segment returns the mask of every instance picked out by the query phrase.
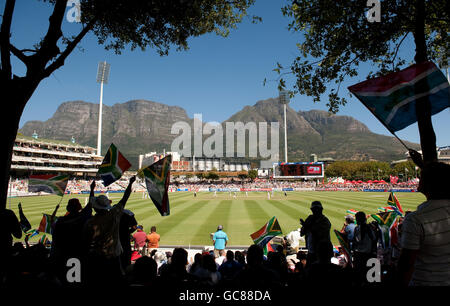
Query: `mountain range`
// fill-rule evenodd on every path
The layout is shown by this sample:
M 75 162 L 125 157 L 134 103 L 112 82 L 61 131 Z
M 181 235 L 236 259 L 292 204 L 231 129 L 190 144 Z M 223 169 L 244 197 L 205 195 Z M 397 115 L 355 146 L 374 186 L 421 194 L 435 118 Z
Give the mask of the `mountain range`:
M 404 158 L 406 149 L 393 137 L 373 133 L 364 124 L 352 117 L 332 114 L 321 110 L 296 111 L 287 105 L 287 119 L 288 153 L 289 161 L 309 161 L 310 155 L 314 153 L 320 158 L 326 158 L 353 160 L 373 160 L 390 161 Z M 178 135 L 171 135 L 171 127 L 176 122 L 182 121 L 193 125 L 193 119 L 189 117 L 183 108 L 145 100 L 134 100 L 123 103 L 117 103 L 112 106 L 103 105 L 102 150 L 103 154 L 112 141 L 136 168 L 138 164 L 138 155 L 153 151 L 162 152 L 163 149 L 170 151 L 171 143 Z M 95 147 L 97 142 L 98 111 L 98 104 L 81 101 L 72 101 L 62 103 L 52 117 L 46 121 L 29 121 L 18 131 L 24 135 L 31 136 L 35 131 L 41 139 L 70 140 L 73 136 L 79 144 Z M 246 106 L 240 111 L 236 113 L 222 123 L 229 122 L 280 122 L 279 142 L 280 148 L 280 157 L 284 156 L 284 143 L 283 108 L 276 97 L 259 101 L 252 106 Z M 404 141 L 409 146 L 417 149 L 420 145 Z

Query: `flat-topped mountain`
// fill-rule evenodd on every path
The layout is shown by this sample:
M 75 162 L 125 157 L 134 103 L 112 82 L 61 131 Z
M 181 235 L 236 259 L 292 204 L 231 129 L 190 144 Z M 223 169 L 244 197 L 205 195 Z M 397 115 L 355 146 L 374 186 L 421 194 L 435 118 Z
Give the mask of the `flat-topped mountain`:
M 313 152 L 320 157 L 329 157 L 337 159 L 367 160 L 371 159 L 389 161 L 404 158 L 405 148 L 393 137 L 373 133 L 361 122 L 350 116 L 334 115 L 324 111 L 315 110 L 307 111 L 296 111 L 288 106 L 287 111 L 288 145 L 289 161 L 306 161 Z M 171 135 L 170 131 L 172 126 L 175 122 L 182 121 L 192 124 L 193 119 L 189 117 L 183 108 L 145 100 L 133 100 L 123 103 L 117 103 L 112 106 L 103 106 L 102 153 L 106 150 L 111 142 L 115 143 L 132 164 L 137 166 L 138 155 L 152 151 L 170 150 L 171 143 L 177 135 Z M 96 147 L 98 119 L 98 104 L 81 101 L 71 101 L 62 103 L 52 117 L 46 121 L 29 121 L 19 130 L 22 134 L 30 136 L 35 130 L 41 138 L 61 140 L 70 140 L 72 136 L 81 144 Z M 256 122 L 280 122 L 280 156 L 284 155 L 284 144 L 283 107 L 278 103 L 278 99 L 271 98 L 266 100 L 259 101 L 252 106 L 246 106 L 240 111 L 231 116 L 227 121 Z M 418 148 L 418 144 L 408 143 L 412 148 Z

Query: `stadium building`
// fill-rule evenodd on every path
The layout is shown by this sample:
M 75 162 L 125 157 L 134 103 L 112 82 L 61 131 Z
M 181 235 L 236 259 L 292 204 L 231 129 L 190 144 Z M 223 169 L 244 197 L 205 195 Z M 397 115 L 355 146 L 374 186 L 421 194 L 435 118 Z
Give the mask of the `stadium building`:
M 441 162 L 448 164 L 450 164 L 450 146 L 444 146 L 442 147 L 437 147 L 438 161 Z M 411 160 L 409 153 L 410 152 L 405 152 L 405 154 L 406 158 L 401 160 L 393 161 L 392 164 L 394 164 Z M 421 150 L 417 151 L 421 154 L 422 154 L 422 151 Z
M 30 174 L 49 173 L 67 173 L 73 176 L 84 177 L 95 176 L 99 167 L 104 157 L 96 155 L 96 149 L 91 147 L 76 144 L 74 139 L 71 141 L 66 141 L 39 139 L 35 132 L 32 137 L 17 135 L 14 145 L 11 166 L 11 175 L 17 177 L 26 176 Z
M 151 152 L 144 155 L 139 155 L 139 168 L 149 165 L 168 155 L 172 155 L 172 160 L 171 171 L 200 172 L 208 171 L 229 172 L 236 172 L 247 171 L 251 169 L 250 163 L 237 159 L 229 159 L 201 157 L 183 157 L 177 152 L 165 152 L 161 153 Z

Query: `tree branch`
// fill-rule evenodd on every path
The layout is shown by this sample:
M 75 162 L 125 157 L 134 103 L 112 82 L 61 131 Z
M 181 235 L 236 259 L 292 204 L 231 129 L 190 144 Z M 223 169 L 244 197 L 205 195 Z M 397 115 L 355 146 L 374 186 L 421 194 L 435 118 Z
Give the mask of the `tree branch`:
M 14 45 L 10 44 L 9 45 L 11 53 L 24 63 L 26 66 L 27 64 L 28 66 L 29 60 L 28 56 L 25 55 L 22 50 L 17 49 Z
M 396 47 L 396 50 L 394 56 L 392 60 L 392 72 L 394 69 L 394 63 L 397 56 L 397 54 L 401 45 L 406 37 L 408 36 L 409 32 L 407 32 L 400 41 Z
M 33 62 L 37 64 L 37 69 L 43 70 L 47 62 L 51 60 L 54 57 L 58 55 L 60 51 L 57 45 L 58 41 L 62 35 L 61 27 L 64 16 L 67 3 L 67 0 L 56 0 L 52 14 L 49 18 L 49 24 L 47 32 L 42 42 L 40 49 L 31 57 Z
M 10 57 L 10 32 L 12 17 L 14 10 L 15 4 L 15 0 L 6 0 L 5 6 L 4 13 L 2 17 L 2 23 L 0 29 L 1 64 L 2 71 L 5 76 L 10 80 L 12 72 L 11 66 Z
M 66 48 L 50 65 L 46 67 L 43 73 L 43 78 L 47 77 L 57 69 L 64 65 L 64 62 L 67 57 L 73 50 L 76 46 L 82 39 L 93 27 L 96 21 L 92 20 L 89 24 L 87 24 L 77 36 L 70 42 L 68 44 Z

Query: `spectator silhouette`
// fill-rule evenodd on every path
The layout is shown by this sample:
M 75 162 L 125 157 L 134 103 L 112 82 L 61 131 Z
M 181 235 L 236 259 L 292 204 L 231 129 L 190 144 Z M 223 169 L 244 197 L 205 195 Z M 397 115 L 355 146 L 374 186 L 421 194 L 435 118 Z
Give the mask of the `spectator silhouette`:
M 126 269 L 131 263 L 131 238 L 132 240 L 131 234 L 136 230 L 137 226 L 137 221 L 135 218 L 134 213 L 127 209 L 124 209 L 123 213 L 120 220 L 119 231 L 120 242 L 123 250 L 122 254 L 120 256 L 122 269 Z
M 234 255 L 233 251 L 229 250 L 228 250 L 226 254 L 226 261 L 220 266 L 218 270 L 221 274 L 223 282 L 227 282 L 230 283 L 236 277 L 239 272 L 243 269 L 244 265 L 238 262 L 234 259 Z
M 9 261 L 12 254 L 12 244 L 13 240 L 12 236 L 18 239 L 22 237 L 22 232 L 21 227 L 17 218 L 13 211 L 8 209 L 2 208 L 0 211 L 0 249 L 1 247 L 0 255 L 0 281 L 6 273 L 9 266 Z
M 283 284 L 287 281 L 288 275 L 288 268 L 287 264 L 286 259 L 283 253 L 278 251 L 276 252 L 269 252 L 268 254 L 267 267 L 277 273 L 278 277 L 282 283 Z
M 254 244 L 249 247 L 247 253 L 247 264 L 243 270 L 237 275 L 236 280 L 236 284 L 241 287 L 248 288 L 270 288 L 280 286 L 279 278 L 277 274 L 272 270 L 264 266 L 263 262 L 264 256 L 263 249 L 258 245 Z
M 106 196 L 90 197 L 90 201 L 96 213 L 85 225 L 83 231 L 83 237 L 87 250 L 86 264 L 83 264 L 84 270 L 81 275 L 86 277 L 85 281 L 87 285 L 104 286 L 116 286 L 122 284 L 124 280 L 120 257 L 122 253 L 122 248 L 119 236 L 119 231 L 120 221 L 127 201 L 131 193 L 132 186 L 136 178 L 134 176 L 130 178 L 129 183 L 121 200 L 111 208 L 111 202 Z M 91 194 L 93 194 L 93 188 L 95 188 L 95 182 L 91 186 Z
M 322 205 L 320 201 L 312 201 L 311 207 L 312 215 L 309 215 L 306 220 L 300 219 L 300 223 L 302 226 L 300 234 L 306 237 L 306 244 L 308 251 L 308 258 L 307 263 L 312 264 L 317 258 L 318 247 L 319 243 L 323 241 L 331 243 L 330 236 L 330 232 L 331 224 L 327 217 L 323 215 L 323 209 Z
M 243 266 L 245 266 L 246 262 L 245 257 L 243 253 L 239 251 L 236 251 L 234 255 L 236 261 L 239 263 Z
M 332 242 L 322 241 L 318 244 L 317 253 L 317 261 L 307 267 L 306 272 L 306 282 L 308 285 L 315 286 L 317 285 L 323 287 L 340 286 L 348 286 L 348 281 L 345 276 L 344 271 L 340 266 L 331 263 L 331 259 L 333 256 L 333 247 L 331 243 Z
M 68 201 L 66 208 L 67 212 L 65 216 L 58 218 L 54 226 L 52 238 L 52 244 L 50 257 L 52 262 L 55 273 L 62 283 L 67 285 L 66 278 L 66 274 L 68 267 L 66 266 L 68 258 L 78 258 L 81 262 L 83 255 L 83 247 L 82 234 L 84 225 L 92 217 L 92 203 L 90 202 L 82 209 L 81 204 L 77 198 L 73 198 Z M 90 196 L 94 196 L 92 192 Z
M 218 284 L 221 279 L 221 274 L 217 270 L 217 266 L 213 255 L 208 254 L 204 254 L 206 255 L 202 255 L 201 266 L 195 270 L 192 274 L 203 288 L 204 286 L 211 287 Z
M 448 179 L 450 172 L 450 165 L 437 162 L 433 162 L 424 165 L 421 174 L 418 190 L 425 195 L 427 200 L 418 206 L 417 210 L 406 215 L 401 228 L 401 243 L 402 249 L 399 261 L 399 282 L 404 285 L 425 286 L 450 286 L 450 233 L 449 229 L 450 219 L 450 189 L 448 185 Z
M 186 267 L 188 263 L 188 254 L 186 250 L 182 248 L 175 248 L 171 257 L 170 258 L 170 263 L 165 265 L 161 266 L 160 270 L 161 280 L 168 285 L 172 286 L 174 288 L 189 285 L 189 282 L 193 280 L 193 277 L 187 272 Z
M 377 239 L 375 234 L 371 226 L 367 222 L 366 214 L 361 211 L 355 214 L 357 225 L 354 232 L 354 237 L 352 246 L 353 250 L 353 261 L 356 274 L 356 279 L 357 283 L 361 284 L 365 283 L 366 279 L 367 267 L 367 261 L 371 258 L 376 257 L 376 247 Z
M 132 286 L 138 286 L 153 287 L 156 285 L 157 271 L 157 264 L 155 260 L 147 256 L 144 256 L 138 259 L 137 259 L 132 268 L 129 279 L 129 284 Z

